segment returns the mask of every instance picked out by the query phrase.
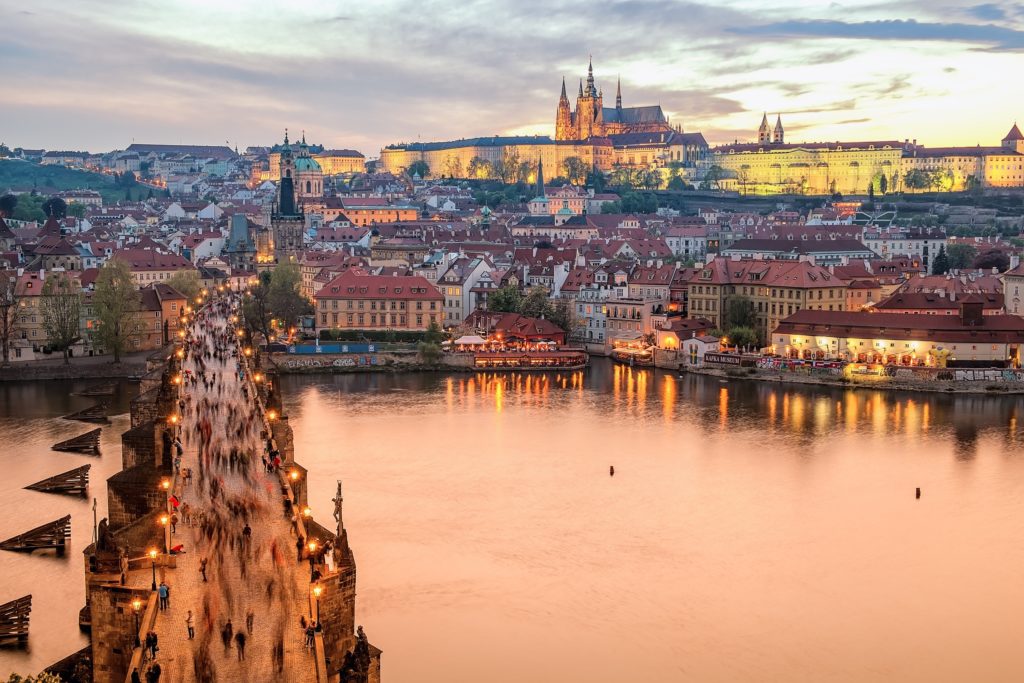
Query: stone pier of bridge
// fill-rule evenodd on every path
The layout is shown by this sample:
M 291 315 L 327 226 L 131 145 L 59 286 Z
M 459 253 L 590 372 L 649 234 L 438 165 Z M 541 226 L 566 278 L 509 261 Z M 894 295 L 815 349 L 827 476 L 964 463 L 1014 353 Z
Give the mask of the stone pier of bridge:
M 122 471 L 108 479 L 108 518 L 100 523 L 96 542 L 85 549 L 86 604 L 79 619 L 90 632 L 93 679 L 97 683 L 130 681 L 134 669 L 145 682 L 147 672 L 158 664 L 163 681 L 293 681 L 380 683 L 380 650 L 369 644 L 355 620 L 356 565 L 343 522 L 341 481 L 337 486 L 333 524 L 329 528 L 316 522 L 306 501 L 308 471 L 296 461 L 291 429 L 282 409 L 274 371 L 261 368 L 259 354 L 244 344 L 230 343 L 220 358 L 211 355 L 214 335 L 236 339 L 235 322 L 225 303 L 197 315 L 193 336 L 153 361 L 131 406 L 131 428 L 122 435 Z M 244 653 L 233 637 L 226 648 L 221 635 L 229 619 L 234 633 L 245 633 Z M 277 454 L 282 462 L 276 471 L 267 471 L 261 458 Z M 158 640 L 155 658 L 145 646 L 146 634 L 153 632 Z M 310 639 L 300 624 L 319 622 Z M 158 599 L 161 583 L 168 588 L 166 606 Z M 208 384 L 189 380 L 204 370 Z M 240 456 L 233 462 L 226 456 L 233 446 Z M 220 446 L 220 458 L 215 457 L 210 446 Z M 187 631 L 190 610 L 194 634 Z M 207 420 L 207 434 L 199 424 Z

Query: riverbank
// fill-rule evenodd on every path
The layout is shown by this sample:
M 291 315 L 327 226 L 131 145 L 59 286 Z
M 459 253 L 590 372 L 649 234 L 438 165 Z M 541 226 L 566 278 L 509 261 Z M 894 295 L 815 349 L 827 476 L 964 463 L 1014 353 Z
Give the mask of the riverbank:
M 60 357 L 14 363 L 5 368 L 0 367 L 0 381 L 70 380 L 83 379 L 140 379 L 148 370 L 148 362 L 153 352 L 142 352 L 123 355 L 120 363 L 114 363 L 111 356 L 99 356 L 72 358 L 68 364 Z
M 678 372 L 730 379 L 748 380 L 758 382 L 818 386 L 843 387 L 841 388 L 918 392 L 994 395 L 1007 395 L 1024 394 L 1024 382 L 1003 379 L 999 371 L 984 371 L 994 373 L 982 379 L 972 380 L 913 380 L 897 376 L 893 377 L 872 375 L 846 377 L 842 375 L 807 375 L 754 368 L 730 368 L 681 366 Z

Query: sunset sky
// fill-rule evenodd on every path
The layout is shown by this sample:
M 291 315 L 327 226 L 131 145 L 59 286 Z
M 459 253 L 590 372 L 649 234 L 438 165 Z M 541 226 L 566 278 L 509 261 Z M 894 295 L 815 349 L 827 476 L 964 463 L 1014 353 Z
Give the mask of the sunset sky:
M 1024 4 L 997 2 L 971 5 L 947 0 L 813 2 L 789 0 L 756 1 L 592 0 L 404 0 L 285 2 L 270 0 L 131 0 L 0 0 L 4 92 L 0 113 L 0 140 L 14 146 L 107 151 L 135 142 L 254 145 L 274 143 L 287 127 L 331 148 L 349 147 L 375 158 L 384 143 L 516 133 L 551 134 L 561 79 L 566 76 L 571 100 L 592 52 L 598 84 L 613 105 L 616 76 L 622 75 L 624 105 L 659 104 L 687 131 L 702 131 L 711 144 L 754 138 L 763 111 L 782 114 L 788 141 L 891 139 L 915 138 L 929 146 L 996 144 L 1019 116 L 1024 122 L 1024 93 L 1018 83 L 1024 59 Z

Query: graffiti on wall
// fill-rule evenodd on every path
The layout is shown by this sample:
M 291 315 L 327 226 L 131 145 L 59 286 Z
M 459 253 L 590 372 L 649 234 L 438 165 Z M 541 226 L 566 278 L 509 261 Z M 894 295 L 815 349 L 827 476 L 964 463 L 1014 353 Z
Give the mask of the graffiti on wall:
M 291 369 L 333 368 L 364 366 L 374 366 L 379 364 L 377 356 L 362 355 L 335 359 L 314 357 L 310 358 L 293 358 L 286 361 L 285 366 Z

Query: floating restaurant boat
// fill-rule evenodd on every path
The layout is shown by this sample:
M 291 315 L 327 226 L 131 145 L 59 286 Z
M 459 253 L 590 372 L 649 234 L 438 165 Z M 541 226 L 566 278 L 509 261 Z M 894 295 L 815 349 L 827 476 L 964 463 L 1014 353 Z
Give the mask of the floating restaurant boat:
M 589 364 L 589 355 L 582 349 L 552 349 L 550 350 L 507 350 L 478 352 L 474 354 L 474 368 L 482 370 L 508 370 L 513 371 L 536 370 L 565 369 L 583 369 Z

